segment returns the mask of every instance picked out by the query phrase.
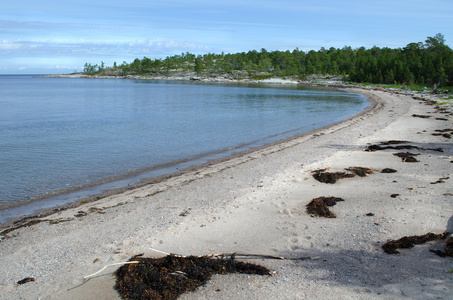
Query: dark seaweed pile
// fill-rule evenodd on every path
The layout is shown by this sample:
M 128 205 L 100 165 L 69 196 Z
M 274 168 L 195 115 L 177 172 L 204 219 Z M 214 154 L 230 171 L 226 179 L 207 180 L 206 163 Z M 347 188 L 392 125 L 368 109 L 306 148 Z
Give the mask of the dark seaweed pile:
M 124 265 L 115 272 L 117 278 L 115 287 L 123 298 L 128 299 L 175 299 L 180 295 L 186 292 L 195 291 L 199 286 L 203 285 L 215 274 L 240 273 L 262 275 L 269 275 L 270 271 L 265 267 L 253 264 L 236 261 L 234 257 L 226 258 L 211 258 L 206 256 L 198 257 L 193 256 L 183 257 L 169 255 L 161 258 L 145 258 L 138 256 L 131 258 L 131 261 L 139 261 L 139 264 L 132 264 Z
M 314 171 L 313 177 L 320 182 L 325 183 L 334 184 L 338 180 L 343 178 L 347 178 L 354 177 L 354 174 L 343 172 L 326 172 L 323 170 L 316 170 L 318 171 Z
M 385 243 L 382 247 L 385 252 L 389 254 L 395 254 L 399 253 L 396 249 L 405 249 L 412 248 L 416 245 L 418 245 L 437 240 L 445 239 L 450 233 L 445 232 L 445 233 L 440 234 L 428 233 L 424 235 L 416 236 L 406 236 L 401 238 L 397 240 L 390 240 Z
M 453 129 L 444 129 L 442 130 L 435 130 L 435 133 L 432 133 L 433 136 L 442 136 L 448 139 L 451 139 L 451 135 L 453 134 Z
M 323 183 L 334 184 L 337 180 L 345 178 L 350 178 L 355 176 L 364 177 L 368 175 L 373 173 L 372 169 L 361 167 L 351 167 L 344 169 L 349 172 L 327 172 L 326 169 L 323 169 L 312 171 L 314 178 L 318 181 Z M 386 168 L 381 173 L 389 173 L 396 172 L 395 170 Z
M 398 150 L 408 150 L 413 149 L 422 150 L 426 150 L 439 152 L 443 152 L 443 148 L 426 148 L 410 145 L 400 145 L 410 143 L 407 141 L 391 140 L 386 142 L 381 142 L 380 144 L 367 146 L 365 150 L 371 152 L 385 150 L 389 149 Z M 396 146 L 390 146 L 392 145 L 398 145 Z
M 330 211 L 329 207 L 335 206 L 337 202 L 344 201 L 343 199 L 335 197 L 320 197 L 313 199 L 308 205 L 307 203 L 306 209 L 307 213 L 322 217 L 331 218 L 336 218 L 336 215 Z
M 394 153 L 395 156 L 400 157 L 403 162 L 413 163 L 414 162 L 418 162 L 418 160 L 414 157 L 419 155 L 420 154 L 416 154 L 408 152 L 403 152 L 405 153 Z
M 347 168 L 346 170 L 351 172 L 356 175 L 360 177 L 364 177 L 368 175 L 368 174 L 372 174 L 374 172 L 371 169 L 362 167 L 350 167 L 352 168 Z

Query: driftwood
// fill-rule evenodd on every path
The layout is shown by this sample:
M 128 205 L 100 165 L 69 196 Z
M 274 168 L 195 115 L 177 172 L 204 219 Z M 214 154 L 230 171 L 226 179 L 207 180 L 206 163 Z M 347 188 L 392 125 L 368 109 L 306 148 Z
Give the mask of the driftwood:
M 113 266 L 129 264 L 137 264 L 140 262 L 136 261 L 131 261 L 127 262 L 123 262 L 111 264 L 104 266 L 103 268 L 96 272 L 92 274 L 88 275 L 83 278 L 84 280 L 94 276 L 100 273 L 108 267 Z
M 321 257 L 305 257 L 289 258 L 278 256 L 267 255 L 261 254 L 254 254 L 234 253 L 224 253 L 220 254 L 211 254 L 200 256 L 196 256 L 198 257 L 215 258 L 230 258 L 235 259 L 233 258 L 251 259 L 255 258 L 256 259 L 264 259 L 287 260 L 316 260 L 320 258 Z M 150 250 L 166 255 L 171 255 L 177 257 L 188 257 L 181 255 L 168 253 L 153 248 L 149 248 Z

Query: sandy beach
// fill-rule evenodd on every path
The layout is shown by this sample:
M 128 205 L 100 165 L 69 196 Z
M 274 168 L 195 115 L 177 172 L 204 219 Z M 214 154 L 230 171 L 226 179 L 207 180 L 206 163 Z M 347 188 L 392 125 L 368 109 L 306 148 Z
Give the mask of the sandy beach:
M 263 276 L 238 274 L 216 275 L 207 284 L 196 291 L 182 295 L 183 299 L 453 299 L 453 257 L 441 258 L 428 250 L 440 246 L 442 242 L 433 242 L 400 251 L 396 256 L 385 253 L 381 247 L 387 240 L 431 232 L 438 233 L 453 229 L 453 146 L 450 139 L 435 130 L 453 129 L 451 114 L 412 96 L 380 90 L 350 89 L 368 97 L 374 104 L 369 110 L 344 122 L 213 164 L 207 165 L 158 182 L 135 188 L 41 218 L 39 223 L 14 230 L 3 235 L 0 244 L 0 299 L 121 299 L 116 290 L 114 272 L 119 266 L 110 267 L 87 280 L 83 277 L 100 270 L 104 265 L 128 261 L 132 256 L 143 253 L 147 258 L 164 256 L 152 249 L 184 255 L 201 255 L 217 253 L 255 253 L 288 257 L 315 257 L 320 259 L 302 261 L 255 259 L 251 261 L 275 271 L 274 276 Z M 339 180 L 334 184 L 321 183 L 313 178 L 313 171 L 323 169 L 333 172 L 342 172 L 351 167 L 362 167 L 374 170 L 364 177 L 356 176 Z M 330 208 L 337 218 L 317 217 L 306 212 L 306 205 L 313 199 L 322 196 L 341 197 L 343 201 Z M 391 140 L 406 141 L 419 149 L 364 151 L 366 147 Z M 397 151 L 414 153 L 418 162 L 410 163 L 394 155 Z M 30 276 L 35 280 L 19 286 L 16 282 Z M 385 168 L 393 168 L 397 173 L 380 173 Z M 442 147 L 443 152 L 431 150 Z

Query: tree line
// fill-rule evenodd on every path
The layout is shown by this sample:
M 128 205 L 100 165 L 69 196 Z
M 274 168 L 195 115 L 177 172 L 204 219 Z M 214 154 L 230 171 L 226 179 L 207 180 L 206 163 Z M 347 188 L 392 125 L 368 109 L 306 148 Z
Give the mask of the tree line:
M 246 78 L 267 78 L 275 76 L 297 76 L 302 79 L 311 74 L 325 74 L 341 76 L 347 81 L 363 83 L 449 86 L 453 85 L 453 50 L 445 44 L 445 37 L 440 33 L 432 37 L 428 37 L 425 42 L 411 43 L 405 47 L 393 49 L 385 47 L 381 48 L 375 46 L 369 49 L 362 47 L 353 50 L 350 46 L 326 49 L 322 47 L 319 51 L 312 50 L 307 52 L 296 49 L 292 51 L 268 51 L 264 49 L 232 54 L 212 54 L 196 55 L 188 52 L 177 55 L 169 56 L 164 59 L 137 58 L 131 63 L 124 62 L 120 65 L 114 63 L 113 67 L 105 67 L 103 62 L 99 65 L 84 64 L 84 73 L 91 74 L 118 75 L 122 76 L 131 75 L 166 75 L 178 72 L 194 72 L 200 76 L 214 76 L 220 74 L 228 74 L 233 78 L 239 79 Z

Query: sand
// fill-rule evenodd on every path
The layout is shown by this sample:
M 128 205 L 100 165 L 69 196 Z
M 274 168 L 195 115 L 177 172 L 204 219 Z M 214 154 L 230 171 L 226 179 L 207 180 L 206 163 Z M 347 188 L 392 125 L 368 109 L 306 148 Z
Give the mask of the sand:
M 436 129 L 453 128 L 451 116 L 407 95 L 375 90 L 352 90 L 364 94 L 377 103 L 372 109 L 345 122 L 221 162 L 175 176 L 157 183 L 136 188 L 42 218 L 45 222 L 15 230 L 2 237 L 0 244 L 0 299 L 119 299 L 113 274 L 118 267 L 111 267 L 86 281 L 82 278 L 109 264 L 126 261 L 132 256 L 142 253 L 149 257 L 163 256 L 150 248 L 185 255 L 239 252 L 294 257 L 303 256 L 320 257 L 316 260 L 292 261 L 256 259 L 252 261 L 276 272 L 273 276 L 237 275 L 217 275 L 207 284 L 194 292 L 183 295 L 182 299 L 452 299 L 453 291 L 453 257 L 442 258 L 428 251 L 439 241 L 403 250 L 397 255 L 385 254 L 381 247 L 385 241 L 409 235 L 444 232 L 448 226 L 453 227 L 453 195 L 452 174 L 453 148 L 450 138 L 432 135 Z M 406 150 L 417 154 L 418 163 L 408 163 L 393 155 L 397 150 L 365 152 L 366 146 L 389 140 L 404 140 L 423 148 L 443 148 L 443 152 L 428 150 Z M 376 170 L 367 176 L 342 179 L 334 184 L 319 183 L 312 176 L 312 171 L 327 168 L 333 173 L 349 167 L 365 167 Z M 321 196 L 340 197 L 345 200 L 330 208 L 338 218 L 315 217 L 305 212 L 305 207 L 312 199 Z M 32 277 L 36 280 L 19 286 L 15 282 L 27 277 Z M 383 168 L 394 168 L 396 173 L 379 173 Z M 412 117 L 413 114 L 431 116 L 427 118 Z M 442 177 L 444 182 L 433 184 Z M 435 120 L 437 116 L 448 120 Z

